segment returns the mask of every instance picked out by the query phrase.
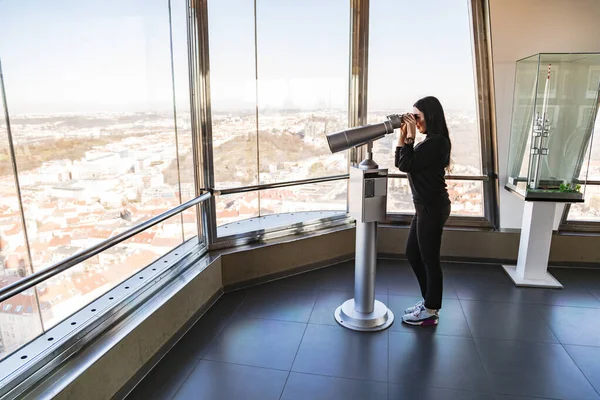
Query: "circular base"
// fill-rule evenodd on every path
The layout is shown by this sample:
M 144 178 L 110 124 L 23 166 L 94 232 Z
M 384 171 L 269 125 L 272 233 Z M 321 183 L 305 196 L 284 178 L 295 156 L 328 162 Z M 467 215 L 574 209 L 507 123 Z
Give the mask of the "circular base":
M 384 330 L 391 326 L 394 320 L 394 315 L 384 304 L 378 301 L 375 301 L 373 313 L 362 313 L 355 310 L 355 306 L 354 299 L 350 299 L 337 308 L 334 315 L 336 320 L 340 325 L 352 330 L 361 331 L 379 331 Z

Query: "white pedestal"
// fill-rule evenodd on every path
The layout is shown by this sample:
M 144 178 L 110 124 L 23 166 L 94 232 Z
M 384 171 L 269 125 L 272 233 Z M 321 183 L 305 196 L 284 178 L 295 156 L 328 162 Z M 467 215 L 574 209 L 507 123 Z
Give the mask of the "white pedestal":
M 552 234 L 556 203 L 552 202 L 529 202 L 525 202 L 521 233 L 517 265 L 515 266 L 503 266 L 506 271 L 513 281 L 516 286 L 554 288 L 563 288 L 563 285 L 554 278 L 547 270 Z

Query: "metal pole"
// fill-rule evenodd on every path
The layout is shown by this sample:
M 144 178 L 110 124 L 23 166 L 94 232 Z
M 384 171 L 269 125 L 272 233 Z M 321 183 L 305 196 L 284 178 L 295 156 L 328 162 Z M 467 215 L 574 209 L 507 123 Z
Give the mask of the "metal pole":
M 9 149 L 11 155 L 15 186 L 18 198 L 21 219 L 23 228 L 25 247 L 27 249 L 28 265 L 29 263 L 30 276 L 34 273 L 33 266 L 33 262 L 30 244 L 24 212 L 24 208 L 22 200 L 21 187 L 20 187 L 16 157 L 10 122 L 10 116 L 8 108 L 8 101 L 6 95 L 2 65 L 0 59 L 0 81 L 1 95 L 3 102 L 7 130 L 7 134 Z M 45 332 L 44 322 L 37 288 L 34 288 L 33 291 L 37 308 L 41 330 Z
M 355 310 L 362 313 L 371 313 L 374 311 L 376 266 L 377 258 L 376 244 L 377 236 L 377 222 L 362 222 L 356 221 L 356 245 L 355 268 L 355 286 L 354 290 L 355 296 Z
M 375 300 L 375 291 L 377 256 L 377 229 L 378 221 L 385 219 L 387 199 L 387 169 L 379 169 L 377 163 L 370 157 L 361 162 L 357 167 L 351 167 L 349 189 L 349 214 L 356 218 L 356 241 L 354 298 L 346 301 L 334 311 L 334 317 L 339 324 L 349 329 L 359 331 L 380 331 L 388 328 L 394 322 L 394 315 L 382 302 Z

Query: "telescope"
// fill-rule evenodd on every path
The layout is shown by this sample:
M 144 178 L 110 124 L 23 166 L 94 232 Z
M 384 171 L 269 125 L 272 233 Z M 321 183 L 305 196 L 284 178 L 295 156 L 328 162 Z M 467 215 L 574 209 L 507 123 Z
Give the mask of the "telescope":
M 388 328 L 394 322 L 394 314 L 383 303 L 375 299 L 375 282 L 377 258 L 377 223 L 386 220 L 388 169 L 380 169 L 378 165 L 372 158 L 372 142 L 392 133 L 403 124 L 403 115 L 393 114 L 387 116 L 387 120 L 381 123 L 362 126 L 328 134 L 327 139 L 331 152 L 335 153 L 366 144 L 368 144 L 367 158 L 357 165 L 350 167 L 348 193 L 348 214 L 356 219 L 356 244 L 355 265 L 354 298 L 346 301 L 334 311 L 334 317 L 341 326 L 355 331 L 380 331 Z
M 394 129 L 399 129 L 403 121 L 403 115 L 393 114 L 387 116 L 387 120 L 381 123 L 367 125 L 327 134 L 327 139 L 329 147 L 332 153 L 336 153 L 354 147 L 360 146 L 379 139 L 394 132 Z

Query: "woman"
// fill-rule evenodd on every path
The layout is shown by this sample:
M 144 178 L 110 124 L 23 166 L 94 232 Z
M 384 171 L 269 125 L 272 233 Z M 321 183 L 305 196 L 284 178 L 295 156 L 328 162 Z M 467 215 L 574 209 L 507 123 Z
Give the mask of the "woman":
M 423 300 L 404 311 L 403 322 L 413 325 L 437 325 L 442 304 L 443 279 L 440 260 L 440 251 L 443 228 L 450 214 L 450 202 L 445 181 L 445 171 L 450 164 L 451 143 L 443 109 L 438 99 L 430 96 L 418 100 L 414 105 L 413 114 L 405 114 L 395 155 L 395 165 L 402 171 L 407 173 L 416 212 L 412 221 L 406 246 L 406 254 L 420 285 Z M 426 139 L 414 146 L 416 130 L 426 135 Z

